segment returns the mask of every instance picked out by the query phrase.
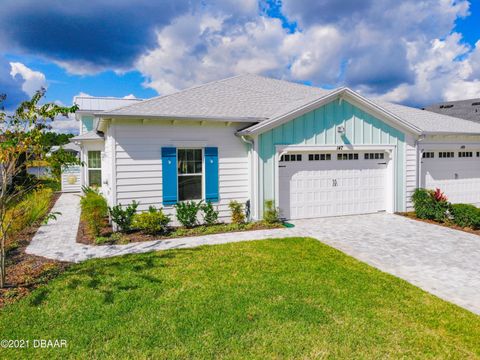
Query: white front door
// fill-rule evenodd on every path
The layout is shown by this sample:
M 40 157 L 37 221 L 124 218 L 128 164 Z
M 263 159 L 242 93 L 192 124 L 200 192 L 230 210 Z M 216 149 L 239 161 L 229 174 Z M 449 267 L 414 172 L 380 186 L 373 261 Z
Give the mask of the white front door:
M 422 158 L 422 171 L 423 187 L 429 189 L 434 189 L 439 188 L 447 197 L 450 202 L 455 203 L 471 203 L 480 206 L 480 157 L 477 151 L 436 151 L 426 150 L 424 153 L 426 157 Z
M 387 166 L 388 158 L 385 152 L 376 152 L 308 153 L 284 155 L 279 163 L 279 206 L 283 216 L 288 219 L 296 219 L 371 213 L 386 210 L 387 198 Z

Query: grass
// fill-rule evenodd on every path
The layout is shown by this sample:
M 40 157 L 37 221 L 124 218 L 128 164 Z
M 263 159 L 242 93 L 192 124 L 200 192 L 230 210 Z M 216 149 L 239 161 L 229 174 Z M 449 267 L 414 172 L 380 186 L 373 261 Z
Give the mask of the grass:
M 73 266 L 49 284 L 36 290 L 29 296 L 5 308 L 0 315 L 0 327 L 3 339 L 67 339 L 68 349 L 1 349 L 2 357 L 11 358 L 170 358 L 306 358 L 480 358 L 480 317 L 439 299 L 397 278 L 381 272 L 312 239 L 292 238 L 239 243 L 94 260 Z

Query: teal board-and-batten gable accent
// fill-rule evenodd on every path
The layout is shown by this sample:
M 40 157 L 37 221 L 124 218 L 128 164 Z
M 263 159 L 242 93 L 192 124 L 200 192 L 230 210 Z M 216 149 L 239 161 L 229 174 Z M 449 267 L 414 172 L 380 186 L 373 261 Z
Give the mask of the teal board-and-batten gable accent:
M 82 116 L 82 124 L 83 132 L 88 132 L 93 130 L 94 124 L 94 117 L 92 116 Z
M 266 200 L 275 199 L 275 175 L 274 162 L 276 145 L 343 145 L 347 144 L 358 145 L 396 145 L 395 159 L 396 163 L 395 173 L 396 179 L 396 211 L 405 211 L 405 134 L 399 130 L 364 111 L 345 100 L 340 101 L 337 99 L 316 109 L 267 131 L 259 135 L 260 177 L 260 182 L 263 192 L 261 203 Z M 337 126 L 345 126 L 345 131 L 344 135 L 337 133 Z

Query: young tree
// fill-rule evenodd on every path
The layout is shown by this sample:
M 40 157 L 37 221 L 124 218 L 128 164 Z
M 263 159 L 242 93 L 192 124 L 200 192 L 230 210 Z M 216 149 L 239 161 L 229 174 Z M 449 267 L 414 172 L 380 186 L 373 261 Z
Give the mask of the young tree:
M 27 193 L 35 189 L 39 183 L 26 180 L 18 181 L 19 175 L 25 172 L 26 163 L 30 160 L 43 157 L 47 151 L 43 135 L 45 131 L 51 128 L 51 122 L 59 115 L 67 116 L 77 110 L 77 106 L 65 107 L 53 103 L 39 104 L 45 93 L 45 89 L 40 89 L 30 100 L 23 102 L 13 114 L 8 114 L 1 108 L 0 113 L 0 287 L 5 287 L 6 267 L 5 263 L 6 257 L 6 244 L 11 228 L 13 219 L 7 217 L 8 210 L 18 202 Z M 3 94 L 0 98 L 0 106 L 7 96 Z

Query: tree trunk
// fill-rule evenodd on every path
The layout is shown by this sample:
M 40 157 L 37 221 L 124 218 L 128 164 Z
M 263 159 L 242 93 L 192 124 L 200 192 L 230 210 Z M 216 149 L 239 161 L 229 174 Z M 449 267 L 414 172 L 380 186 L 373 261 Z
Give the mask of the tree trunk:
M 5 239 L 5 236 L 1 236 L 0 253 L 0 288 L 4 288 L 5 286 L 6 274 L 5 257 L 6 259 L 5 248 L 6 243 Z

